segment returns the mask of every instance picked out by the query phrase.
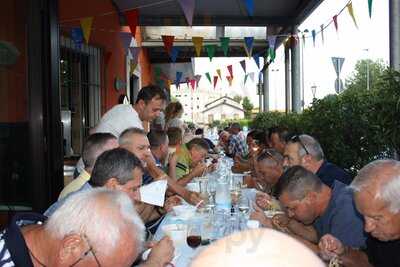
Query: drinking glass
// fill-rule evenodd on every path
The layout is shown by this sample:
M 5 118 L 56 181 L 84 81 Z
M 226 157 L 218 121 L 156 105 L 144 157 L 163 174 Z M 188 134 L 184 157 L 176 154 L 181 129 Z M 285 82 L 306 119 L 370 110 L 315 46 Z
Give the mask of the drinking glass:
M 189 227 L 188 231 L 187 232 L 187 243 L 192 249 L 196 249 L 197 247 L 201 245 L 201 239 L 202 241 L 201 234 L 201 225 L 200 225 L 196 223 L 192 223 Z

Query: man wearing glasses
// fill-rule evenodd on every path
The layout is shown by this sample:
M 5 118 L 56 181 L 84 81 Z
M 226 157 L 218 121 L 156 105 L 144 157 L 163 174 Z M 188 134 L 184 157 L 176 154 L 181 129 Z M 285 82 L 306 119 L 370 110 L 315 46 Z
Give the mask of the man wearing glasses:
M 347 185 L 351 183 L 351 178 L 349 174 L 339 167 L 327 161 L 320 145 L 316 139 L 308 135 L 303 134 L 301 135 L 294 135 L 287 143 L 284 152 L 284 167 L 287 168 L 299 165 L 317 175 L 321 180 L 324 183 L 330 187 L 332 187 L 334 181 L 337 180 Z

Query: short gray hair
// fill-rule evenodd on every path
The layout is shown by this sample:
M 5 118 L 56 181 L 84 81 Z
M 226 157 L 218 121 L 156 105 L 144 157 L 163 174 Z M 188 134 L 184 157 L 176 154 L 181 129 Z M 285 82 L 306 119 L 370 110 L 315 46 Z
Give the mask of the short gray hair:
M 310 155 L 316 160 L 318 161 L 326 159 L 322 148 L 320 144 L 315 138 L 311 136 L 306 134 L 303 134 L 299 136 L 299 138 L 302 143 L 305 146 L 303 147 L 300 143 L 299 146 L 299 155 L 302 156 L 306 155 L 307 153 Z M 305 151 L 304 147 L 308 150 L 307 151 L 307 152 Z
M 142 129 L 133 127 L 131 128 L 129 128 L 123 131 L 119 137 L 118 141 L 120 146 L 121 146 L 132 143 L 132 135 L 142 135 L 147 137 L 147 133 Z
M 368 164 L 362 168 L 354 179 L 350 186 L 355 192 L 360 192 L 369 185 L 374 182 L 376 182 L 380 185 L 376 193 L 375 198 L 380 199 L 388 203 L 390 212 L 397 213 L 400 211 L 400 162 L 395 160 L 389 159 L 384 159 L 382 160 L 376 160 Z
M 107 255 L 111 254 L 119 242 L 122 236 L 130 232 L 132 238 L 136 240 L 137 251 L 141 251 L 144 240 L 145 226 L 137 213 L 131 200 L 126 193 L 114 190 L 99 188 L 76 193 L 70 196 L 61 207 L 54 212 L 45 224 L 45 230 L 49 232 L 51 236 L 57 239 L 63 239 L 65 236 L 73 234 L 84 235 L 90 240 L 91 244 L 97 248 L 101 247 L 103 253 Z

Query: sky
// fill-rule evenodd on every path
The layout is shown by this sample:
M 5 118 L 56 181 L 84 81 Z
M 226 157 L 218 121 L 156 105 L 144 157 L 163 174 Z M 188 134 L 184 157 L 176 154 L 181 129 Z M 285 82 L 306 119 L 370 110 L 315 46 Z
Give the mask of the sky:
M 334 93 L 334 83 L 336 76 L 331 59 L 331 57 L 344 57 L 345 59 L 341 74 L 343 82 L 351 75 L 357 60 L 369 58 L 374 60 L 381 59 L 388 64 L 389 58 L 389 13 L 388 0 L 374 1 L 371 20 L 368 14 L 367 0 L 352 0 L 353 8 L 358 26 L 357 30 L 346 8 L 338 17 L 338 33 L 335 29 L 333 23 L 324 30 L 324 44 L 320 34 L 316 36 L 316 44 L 314 48 L 312 38 L 307 38 L 302 52 L 304 60 L 304 98 L 306 107 L 312 100 L 311 86 L 317 86 L 316 98 L 321 98 L 328 94 Z M 258 77 L 256 73 L 254 81 L 249 78 L 244 86 L 244 72 L 239 62 L 244 58 L 214 58 L 211 63 L 208 58 L 195 58 L 195 73 L 203 75 L 199 85 L 203 88 L 209 88 L 213 90 L 212 84 L 205 78 L 204 73 L 209 72 L 212 78 L 216 73 L 216 69 L 221 69 L 223 79 L 218 81 L 215 90 L 221 90 L 232 97 L 236 94 L 249 96 L 255 107 L 259 104 L 256 86 Z M 275 61 L 270 67 L 270 98 L 269 102 L 271 110 L 284 110 L 285 106 L 284 89 L 284 61 L 283 46 L 277 50 L 277 56 Z M 299 30 L 314 29 L 318 32 L 321 24 L 327 25 L 334 15 L 347 5 L 348 0 L 326 0 L 300 25 Z M 226 77 L 228 73 L 226 66 L 233 64 L 234 79 L 232 87 L 229 87 Z M 257 73 L 257 67 L 253 59 L 246 58 L 247 73 L 253 72 Z

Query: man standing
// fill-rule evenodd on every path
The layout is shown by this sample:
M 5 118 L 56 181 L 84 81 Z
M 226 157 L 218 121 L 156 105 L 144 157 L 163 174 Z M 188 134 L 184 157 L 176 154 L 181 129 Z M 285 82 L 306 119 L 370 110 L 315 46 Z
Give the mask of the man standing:
M 400 162 L 393 160 L 378 160 L 370 163 L 361 169 L 351 185 L 355 193 L 355 203 L 358 210 L 364 217 L 365 222 L 364 229 L 369 235 L 366 244 L 366 248 L 362 250 L 357 249 L 347 245 L 331 235 L 327 235 L 322 238 L 319 245 L 321 249 L 322 255 L 325 259 L 329 259 L 334 256 L 338 256 L 344 267 L 354 267 L 358 266 L 369 267 L 400 267 Z
M 321 180 L 324 183 L 331 188 L 335 180 L 347 185 L 351 183 L 351 178 L 349 174 L 342 169 L 326 160 L 323 150 L 317 140 L 310 136 L 304 134 L 302 135 L 295 135 L 288 141 L 284 151 L 284 166 L 289 167 L 300 165 L 318 176 Z

